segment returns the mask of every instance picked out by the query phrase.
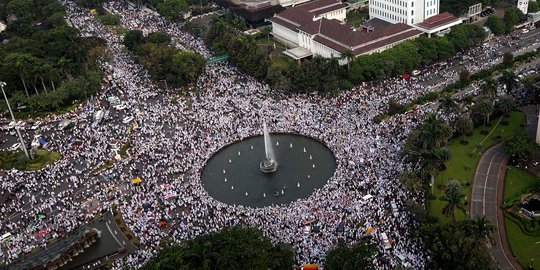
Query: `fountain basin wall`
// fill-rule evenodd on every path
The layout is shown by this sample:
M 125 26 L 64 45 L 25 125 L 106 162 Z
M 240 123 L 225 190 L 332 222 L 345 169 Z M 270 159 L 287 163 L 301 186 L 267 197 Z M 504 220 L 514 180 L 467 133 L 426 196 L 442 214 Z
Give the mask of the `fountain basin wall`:
M 201 175 L 203 187 L 214 199 L 230 205 L 242 205 L 252 207 L 261 207 L 273 205 L 287 204 L 298 199 L 310 197 L 314 190 L 322 188 L 333 175 L 336 169 L 336 160 L 331 150 L 324 143 L 312 138 L 295 134 L 271 134 L 271 141 L 278 168 L 275 172 L 266 174 L 260 171 L 260 162 L 265 158 L 264 141 L 263 136 L 255 136 L 230 144 L 214 154 L 207 162 Z

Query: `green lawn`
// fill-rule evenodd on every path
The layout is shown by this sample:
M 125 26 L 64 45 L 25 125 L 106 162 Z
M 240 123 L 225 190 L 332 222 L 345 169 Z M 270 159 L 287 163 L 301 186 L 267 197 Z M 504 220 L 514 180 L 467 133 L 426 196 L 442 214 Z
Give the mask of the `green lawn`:
M 481 135 L 482 127 L 475 128 L 472 135 L 465 138 L 470 144 L 464 145 L 460 143 L 461 137 L 452 140 L 448 143 L 452 153 L 452 158 L 446 163 L 447 169 L 439 173 L 435 180 L 434 193 L 435 199 L 429 200 L 428 207 L 429 214 L 438 218 L 440 222 L 445 223 L 450 222 L 451 218 L 447 217 L 442 214 L 442 209 L 446 203 L 439 198 L 444 194 L 443 189 L 438 188 L 439 185 L 446 185 L 450 179 L 455 179 L 463 183 L 465 195 L 467 193 L 467 201 L 470 197 L 470 185 L 474 177 L 476 167 L 482 152 L 494 145 L 501 140 L 510 136 L 521 130 L 524 116 L 521 112 L 515 111 L 506 119 L 510 124 L 507 126 L 499 125 L 495 127 L 500 118 L 492 119 L 490 130 L 495 129 L 490 135 Z M 466 218 L 468 214 L 458 210 L 455 217 L 459 220 Z M 497 139 L 498 135 L 502 137 Z M 478 145 L 483 141 L 482 145 Z
M 281 56 L 271 56 L 270 58 L 272 63 L 277 65 L 281 67 L 283 69 L 288 69 L 289 65 L 288 63 L 289 59 L 285 57 Z
M 509 243 L 513 253 L 517 258 L 521 265 L 527 268 L 531 263 L 534 269 L 540 269 L 540 236 L 532 237 L 534 236 L 529 236 L 523 233 L 522 232 L 517 224 L 511 220 L 505 217 L 505 224 L 507 232 Z
M 540 269 L 540 236 L 531 236 L 523 233 L 520 229 L 519 225 L 513 220 L 506 217 L 505 222 L 509 243 L 514 255 L 516 256 L 521 265 L 526 268 L 531 264 L 536 269 Z M 506 174 L 504 196 L 505 201 L 517 199 L 523 194 L 528 192 L 536 186 L 539 181 L 536 176 L 513 166 L 509 166 Z
M 505 202 L 510 199 L 517 198 L 521 195 L 528 192 L 537 185 L 539 181 L 536 176 L 520 169 L 509 165 L 507 171 L 505 182 L 504 197 Z
M 14 152 L 8 151 L 4 151 L 0 152 L 0 168 L 6 170 L 10 169 L 15 168 L 19 170 L 27 170 L 31 171 L 34 170 L 39 170 L 47 165 L 55 163 L 61 157 L 59 153 L 50 151 L 38 150 L 34 159 L 26 162 L 23 151 Z

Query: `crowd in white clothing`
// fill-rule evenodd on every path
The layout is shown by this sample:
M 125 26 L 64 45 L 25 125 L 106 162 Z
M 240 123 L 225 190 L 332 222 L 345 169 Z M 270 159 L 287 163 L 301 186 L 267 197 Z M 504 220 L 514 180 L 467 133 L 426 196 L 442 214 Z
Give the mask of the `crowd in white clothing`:
M 178 242 L 221 229 L 225 226 L 242 225 L 260 228 L 272 241 L 289 243 L 294 247 L 297 263 L 322 263 L 326 253 L 342 239 L 354 242 L 370 228 L 374 228 L 371 241 L 377 245 L 377 264 L 380 269 L 391 269 L 404 263 L 423 270 L 430 255 L 412 234 L 416 225 L 406 207 L 408 199 L 423 204 L 425 194 L 408 192 L 396 177 L 403 169 L 411 169 L 403 162 L 399 152 L 408 134 L 431 108 L 425 107 L 405 115 L 397 115 L 379 124 L 373 124 L 372 118 L 386 110 L 389 98 L 408 102 L 455 79 L 458 72 L 442 64 L 432 68 L 411 80 L 396 78 L 361 85 L 335 97 L 302 94 L 284 95 L 222 63 L 207 66 L 196 87 L 202 91 L 192 92 L 180 97 L 165 93 L 153 84 L 145 70 L 132 61 L 121 44 L 122 38 L 104 26 L 92 15 L 69 0 L 63 0 L 69 21 L 85 36 L 97 36 L 106 40 L 113 59 L 102 61 L 102 69 L 106 74 L 101 93 L 69 114 L 50 117 L 51 123 L 69 119 L 76 124 L 70 131 L 55 131 L 51 124 L 42 131 L 51 133 L 48 148 L 62 153 L 62 160 L 36 172 L 10 171 L 0 177 L 0 197 L 11 202 L 0 207 L 0 234 L 10 232 L 14 237 L 0 253 L 0 261 L 10 263 L 37 247 L 45 247 L 49 240 L 66 234 L 116 204 L 128 226 L 141 241 L 141 249 L 114 262 L 114 268 L 139 267 L 158 251 L 161 238 L 169 237 Z M 223 146 L 251 135 L 261 134 L 262 115 L 273 115 L 268 124 L 271 132 L 294 132 L 320 139 L 332 150 L 337 160 L 337 169 L 326 185 L 307 198 L 298 200 L 288 205 L 254 208 L 224 204 L 210 197 L 201 185 L 200 175 L 206 161 Z M 144 34 L 163 30 L 172 37 L 172 43 L 179 48 L 198 52 L 207 57 L 213 55 L 201 41 L 147 9 L 134 9 L 117 0 L 104 4 L 109 11 L 122 15 L 122 27 L 142 30 Z M 87 107 L 104 108 L 108 106 L 107 97 L 117 96 L 135 118 L 137 126 L 122 123 L 121 118 L 124 114 L 113 110 L 107 122 L 100 125 L 90 123 L 93 114 Z M 470 51 L 465 54 L 477 60 L 466 63 L 470 71 L 482 69 L 500 61 L 499 49 L 505 42 L 496 42 Z M 130 145 L 129 156 L 94 175 L 96 168 L 113 158 L 116 152 L 111 147 L 111 141 Z M 307 220 L 316 220 L 322 225 L 320 233 L 305 236 L 302 227 Z M 390 240 L 391 248 L 385 249 L 380 233 L 385 233 Z M 362 203 L 360 199 L 367 194 L 374 195 L 372 202 Z M 37 213 L 47 213 L 47 219 L 36 220 Z M 159 226 L 160 219 L 170 223 L 165 230 Z M 91 209 L 85 206 L 87 201 L 99 202 Z M 143 180 L 137 185 L 130 184 L 135 176 Z M 344 224 L 345 232 L 337 232 L 338 224 Z M 72 146 L 75 141 L 84 142 L 77 149 Z M 394 214 L 390 202 L 397 206 L 398 214 Z M 437 83 L 429 83 L 436 78 L 445 78 Z M 166 199 L 164 190 L 175 197 Z

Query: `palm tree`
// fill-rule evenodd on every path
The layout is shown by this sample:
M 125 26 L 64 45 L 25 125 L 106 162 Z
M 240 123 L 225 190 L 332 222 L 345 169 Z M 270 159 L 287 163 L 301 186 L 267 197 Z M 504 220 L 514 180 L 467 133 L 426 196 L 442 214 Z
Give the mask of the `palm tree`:
M 455 210 L 458 209 L 465 211 L 464 199 L 465 197 L 462 186 L 458 181 L 454 180 L 450 180 L 446 187 L 444 191 L 445 194 L 443 195 L 442 200 L 448 202 L 443 208 L 443 213 L 446 217 L 451 216 L 453 221 L 456 222 L 455 215 Z
M 437 173 L 441 170 L 447 169 L 446 168 L 445 162 L 451 158 L 451 152 L 446 148 L 435 148 L 422 152 L 422 161 L 421 165 L 422 171 L 430 176 L 430 183 L 432 194 L 433 192 L 434 180 Z
M 27 97 L 29 97 L 28 87 L 27 86 L 26 79 L 28 78 L 30 71 L 32 67 L 31 63 L 32 57 L 30 54 L 15 52 L 17 53 L 11 53 L 7 55 L 4 62 L 12 66 L 17 73 L 23 84 L 24 89 Z
M 428 150 L 434 148 L 439 148 L 445 145 L 452 135 L 452 128 L 443 121 L 438 119 L 434 114 L 429 114 L 426 118 L 423 123 L 420 127 L 419 141 L 420 141 L 424 150 Z
M 334 57 L 333 57 L 329 59 L 326 64 L 326 71 L 328 75 L 334 75 L 334 76 L 338 75 L 340 68 L 338 59 Z
M 496 82 L 491 78 L 489 78 L 485 80 L 483 85 L 481 87 L 481 92 L 484 97 L 488 97 L 490 98 L 494 97 L 497 91 L 497 87 Z
M 447 112 L 450 112 L 458 106 L 456 105 L 458 105 L 450 94 L 447 94 L 442 97 L 439 102 L 440 102 L 438 109 L 441 110 L 441 109 Z
M 502 112 L 505 117 L 514 109 L 514 99 L 510 96 L 506 95 L 502 97 L 501 97 L 497 103 L 497 107 L 500 112 Z
M 517 76 L 512 69 L 506 69 L 508 70 L 504 70 L 500 79 L 500 80 L 506 87 L 506 92 L 509 93 L 513 91 L 516 86 L 517 88 L 518 82 L 518 78 Z
M 470 133 L 473 131 L 474 125 L 472 119 L 467 115 L 463 116 L 456 120 L 454 124 L 454 128 L 458 133 L 462 134 L 462 142 L 466 142 L 465 137 L 465 135 Z
M 344 50 L 346 51 L 341 52 L 341 59 L 345 59 L 347 61 L 347 65 L 349 71 L 350 69 L 350 65 L 351 61 L 355 58 L 353 51 L 349 49 Z
M 494 239 L 492 235 L 495 230 L 495 226 L 494 226 L 487 220 L 485 216 L 479 217 L 478 215 L 475 219 L 470 221 L 469 226 L 467 226 L 470 235 L 471 235 L 478 241 L 487 242 L 485 243 L 493 244 L 495 243 Z
M 489 118 L 492 113 L 493 113 L 494 107 L 492 101 L 487 99 L 481 99 L 475 106 L 475 110 L 476 112 L 484 117 L 484 129 L 486 125 L 488 122 L 489 124 Z

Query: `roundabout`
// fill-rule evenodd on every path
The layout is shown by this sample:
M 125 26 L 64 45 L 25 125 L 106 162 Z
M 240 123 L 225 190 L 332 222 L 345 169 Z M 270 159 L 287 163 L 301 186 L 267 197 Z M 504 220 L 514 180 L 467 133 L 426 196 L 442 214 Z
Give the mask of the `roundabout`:
M 210 196 L 217 200 L 230 205 L 241 205 L 251 207 L 260 207 L 287 204 L 296 200 L 309 197 L 315 190 L 323 187 L 333 175 L 336 169 L 336 160 L 331 150 L 318 140 L 305 136 L 294 134 L 279 133 L 270 135 L 266 144 L 271 147 L 272 157 L 268 157 L 265 148 L 265 141 L 264 136 L 251 137 L 231 144 L 216 152 L 207 162 L 202 173 L 202 183 L 204 188 Z

